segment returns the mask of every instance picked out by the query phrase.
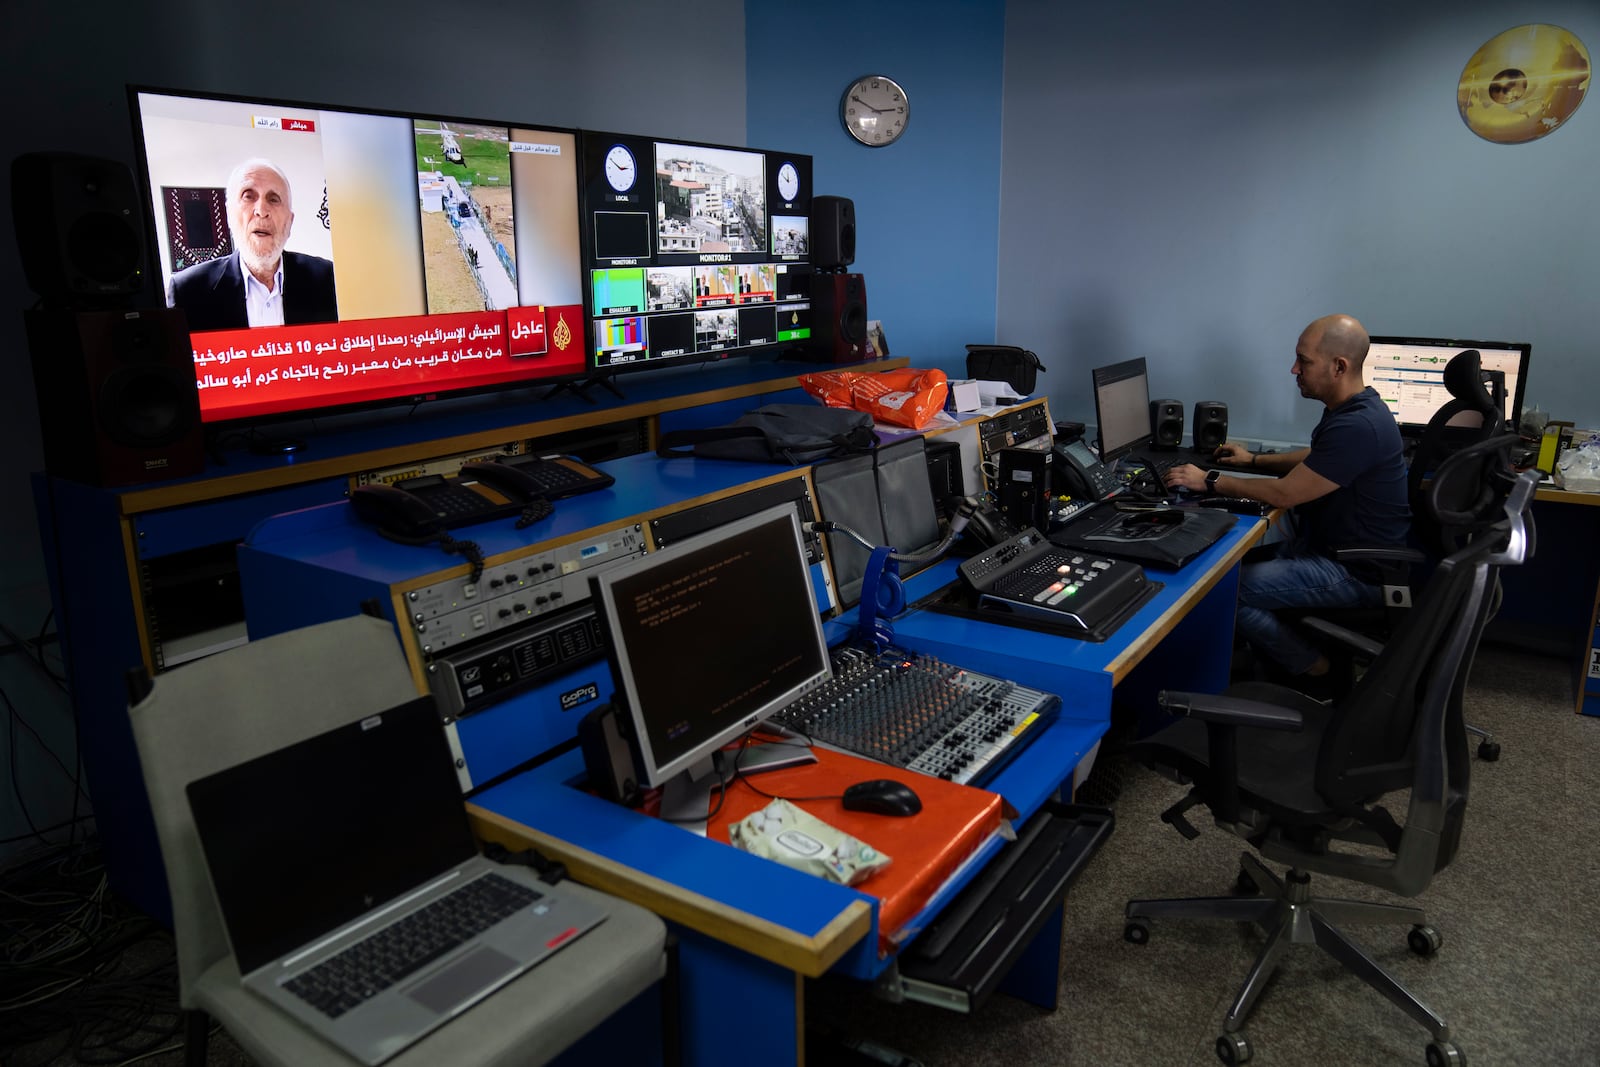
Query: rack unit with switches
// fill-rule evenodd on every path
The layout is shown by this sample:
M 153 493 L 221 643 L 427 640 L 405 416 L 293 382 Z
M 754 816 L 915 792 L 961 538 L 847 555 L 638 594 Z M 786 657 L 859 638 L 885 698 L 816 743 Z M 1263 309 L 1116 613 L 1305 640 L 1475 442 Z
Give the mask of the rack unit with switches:
M 595 570 L 645 554 L 644 532 L 636 523 L 507 562 L 486 567 L 476 584 L 464 576 L 449 577 L 438 583 L 409 590 L 405 595 L 406 609 L 421 653 L 428 658 L 584 602 L 589 598 L 588 575 Z

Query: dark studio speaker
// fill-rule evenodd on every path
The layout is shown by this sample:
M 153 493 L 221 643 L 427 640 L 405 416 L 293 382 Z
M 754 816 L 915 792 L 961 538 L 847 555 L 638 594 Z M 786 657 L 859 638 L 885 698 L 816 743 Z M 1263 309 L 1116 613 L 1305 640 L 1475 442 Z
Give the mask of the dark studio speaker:
M 810 212 L 809 225 L 813 264 L 819 270 L 827 271 L 850 266 L 854 262 L 856 247 L 856 227 L 853 200 L 843 197 L 822 195 L 813 198 Z
M 818 360 L 840 363 L 860 361 L 867 356 L 866 339 L 867 309 L 864 277 L 859 274 L 812 274 L 811 279 L 812 351 Z
M 25 316 L 48 473 L 56 476 L 108 487 L 170 479 L 201 472 L 204 464 L 204 445 L 190 337 L 182 311 L 163 308 L 137 311 L 28 311 Z
M 1174 399 L 1159 399 L 1150 402 L 1150 420 L 1154 446 L 1168 448 L 1175 448 L 1181 445 L 1184 431 L 1184 412 L 1182 403 Z
M 120 162 L 64 152 L 19 154 L 12 162 L 12 209 L 19 252 L 28 284 L 51 307 L 105 307 L 131 305 L 142 289 L 145 253 L 138 191 L 131 171 Z
M 1219 401 L 1200 401 L 1194 405 L 1193 438 L 1194 448 L 1198 450 L 1213 450 L 1226 442 L 1228 431 L 1228 419 L 1227 404 Z

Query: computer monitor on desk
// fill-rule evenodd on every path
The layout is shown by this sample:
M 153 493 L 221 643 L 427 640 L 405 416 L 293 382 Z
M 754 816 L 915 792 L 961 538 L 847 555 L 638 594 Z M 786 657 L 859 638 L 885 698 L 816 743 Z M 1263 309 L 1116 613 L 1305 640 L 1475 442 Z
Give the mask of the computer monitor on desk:
M 1393 414 L 1404 438 L 1419 439 L 1431 417 L 1452 398 L 1444 383 L 1444 367 L 1459 352 L 1476 348 L 1483 372 L 1499 372 L 1504 381 L 1504 415 L 1508 428 L 1514 429 L 1520 422 L 1532 345 L 1523 343 L 1373 336 L 1364 366 L 1365 382 L 1376 389 Z M 1477 415 L 1471 412 L 1458 416 L 1464 426 L 1477 427 Z
M 619 714 L 642 785 L 663 787 L 662 815 L 677 820 L 705 817 L 704 796 L 719 781 L 713 757 L 725 745 L 833 676 L 795 508 L 785 503 L 660 550 L 589 579 L 604 628 Z M 786 745 L 797 756 L 805 750 Z
M 1098 428 L 1099 458 L 1101 463 L 1110 464 L 1126 456 L 1148 449 L 1154 443 L 1150 420 L 1147 368 L 1145 360 L 1141 357 L 1092 370 L 1093 388 Z

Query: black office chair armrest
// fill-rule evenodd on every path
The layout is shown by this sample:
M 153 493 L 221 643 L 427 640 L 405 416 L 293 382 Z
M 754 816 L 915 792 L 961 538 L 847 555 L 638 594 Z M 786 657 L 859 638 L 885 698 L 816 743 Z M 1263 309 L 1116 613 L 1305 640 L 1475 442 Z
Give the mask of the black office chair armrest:
M 1300 625 L 1336 640 L 1358 654 L 1369 660 L 1376 657 L 1383 648 L 1382 642 L 1322 618 L 1309 616 L 1299 619 Z
M 1352 545 L 1331 550 L 1330 557 L 1339 562 L 1368 561 L 1407 563 L 1421 563 L 1427 558 L 1421 550 L 1400 546 Z
M 1241 816 L 1238 776 L 1237 728 L 1243 726 L 1299 732 L 1304 722 L 1299 711 L 1252 699 L 1224 695 L 1162 690 L 1157 695 L 1158 705 L 1171 712 L 1201 721 L 1205 724 L 1209 766 L 1212 773 L 1205 789 L 1206 803 L 1220 824 L 1237 827 Z
M 1303 725 L 1299 711 L 1255 700 L 1218 694 L 1207 694 L 1164 690 L 1158 693 L 1158 704 L 1170 712 L 1203 721 L 1231 726 L 1248 726 L 1269 729 L 1299 731 Z

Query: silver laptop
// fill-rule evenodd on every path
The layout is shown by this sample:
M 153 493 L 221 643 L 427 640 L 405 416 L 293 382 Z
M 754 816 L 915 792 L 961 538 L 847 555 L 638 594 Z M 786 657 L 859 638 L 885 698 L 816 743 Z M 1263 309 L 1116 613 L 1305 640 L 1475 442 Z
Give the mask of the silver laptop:
M 434 702 L 426 696 L 190 783 L 188 799 L 244 986 L 271 1001 L 335 1045 L 368 1064 L 379 1064 L 605 920 L 604 908 L 539 881 L 527 867 L 498 865 L 478 856 Z

